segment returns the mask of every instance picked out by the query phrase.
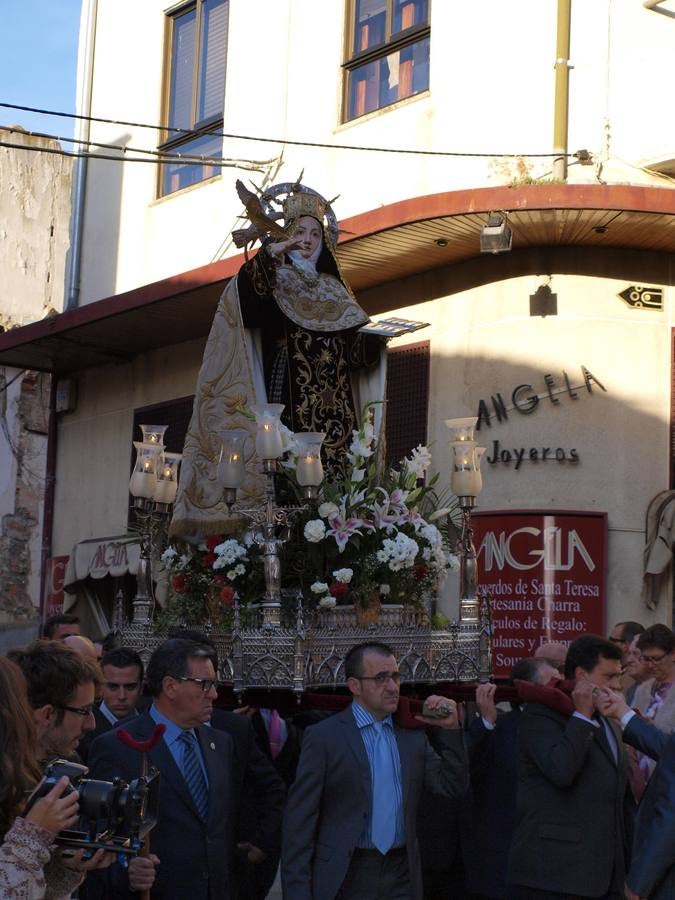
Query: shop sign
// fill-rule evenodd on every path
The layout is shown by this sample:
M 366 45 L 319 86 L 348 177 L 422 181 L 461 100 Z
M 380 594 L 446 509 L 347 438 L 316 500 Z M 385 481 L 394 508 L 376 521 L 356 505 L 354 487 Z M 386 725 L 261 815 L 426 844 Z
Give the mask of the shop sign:
M 523 511 L 475 512 L 472 517 L 478 562 L 479 587 L 492 595 L 493 635 L 493 670 L 496 678 L 508 677 L 512 667 L 519 659 L 532 656 L 541 643 L 552 641 L 568 643 L 585 633 L 605 634 L 607 532 L 607 518 L 605 513 Z
M 64 584 L 65 574 L 69 556 L 66 555 L 49 558 L 46 562 L 46 574 L 44 586 L 44 595 L 43 608 L 45 617 L 59 614 L 63 612 L 64 595 Z

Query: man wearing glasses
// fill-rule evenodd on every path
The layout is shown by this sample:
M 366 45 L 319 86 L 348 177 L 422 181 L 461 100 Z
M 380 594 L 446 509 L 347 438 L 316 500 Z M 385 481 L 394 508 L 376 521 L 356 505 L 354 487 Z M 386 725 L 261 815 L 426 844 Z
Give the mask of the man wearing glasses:
M 144 860 L 146 881 L 141 883 L 138 865 L 133 873 L 135 890 L 152 887 L 152 897 L 164 900 L 225 900 L 236 894 L 232 880 L 232 860 L 234 851 L 235 793 L 232 776 L 234 762 L 232 739 L 227 733 L 208 727 L 217 693 L 217 684 L 211 649 L 192 640 L 171 639 L 160 645 L 153 654 L 147 667 L 146 684 L 153 701 L 149 710 L 126 723 L 125 728 L 136 741 L 146 741 L 159 723 L 165 727 L 163 738 L 149 753 L 149 764 L 159 769 L 161 776 L 160 802 L 158 822 L 151 835 L 152 856 Z M 128 781 L 139 776 L 141 771 L 141 755 L 120 742 L 114 732 L 107 732 L 93 742 L 89 757 L 90 777 L 107 780 L 120 776 Z M 126 871 L 114 865 L 105 898 L 131 897 L 131 890 Z
M 38 744 L 38 758 L 45 764 L 56 758 L 72 759 L 75 755 L 80 741 L 84 735 L 95 728 L 93 710 L 96 688 L 99 676 L 97 664 L 66 647 L 61 641 L 38 640 L 24 648 L 9 651 L 8 657 L 19 665 L 25 676 L 36 729 Z
M 467 791 L 467 769 L 463 742 L 454 701 L 438 696 L 428 697 L 424 709 L 440 717 L 417 717 L 420 722 L 433 726 L 433 750 L 423 730 L 401 729 L 391 720 L 399 701 L 400 672 L 391 647 L 370 641 L 352 648 L 345 658 L 345 676 L 353 701 L 345 710 L 311 727 L 305 734 L 296 779 L 290 789 L 284 826 L 282 853 L 282 877 L 284 896 L 296 900 L 323 900 L 385 897 L 389 900 L 421 900 L 423 892 L 416 824 L 417 806 L 424 787 L 448 798 L 459 798 Z

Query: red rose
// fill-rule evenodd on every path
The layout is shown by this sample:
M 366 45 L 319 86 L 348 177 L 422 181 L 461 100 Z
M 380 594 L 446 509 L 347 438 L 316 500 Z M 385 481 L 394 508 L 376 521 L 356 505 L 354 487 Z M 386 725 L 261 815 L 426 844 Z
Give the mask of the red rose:
M 222 536 L 209 536 L 206 541 L 206 546 L 209 551 L 213 551 L 219 544 L 223 543 L 223 539 Z
M 217 558 L 216 554 L 211 552 L 204 554 L 202 559 L 201 564 L 204 568 L 212 568 L 213 564 Z
M 414 568 L 416 580 L 421 580 L 428 574 L 428 569 L 426 565 L 422 563 L 417 563 Z
M 349 590 L 348 584 L 347 583 L 335 580 L 329 586 L 329 593 L 338 601 L 345 597 Z
M 180 593 L 184 591 L 186 587 L 187 581 L 186 577 L 182 574 L 177 574 L 172 577 L 171 582 L 172 587 L 175 592 Z
M 227 585 L 222 588 L 221 593 L 221 599 L 224 605 L 230 606 L 234 604 L 234 599 L 235 593 L 232 587 Z

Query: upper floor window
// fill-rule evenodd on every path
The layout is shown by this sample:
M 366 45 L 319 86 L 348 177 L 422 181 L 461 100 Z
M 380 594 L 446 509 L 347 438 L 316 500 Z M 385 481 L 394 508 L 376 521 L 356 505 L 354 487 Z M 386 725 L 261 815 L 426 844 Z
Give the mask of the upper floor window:
M 348 60 L 345 64 L 346 78 L 345 120 L 351 120 L 428 89 L 429 85 L 429 60 L 430 38 L 429 0 L 348 0 L 349 34 Z
M 197 0 L 169 14 L 169 57 L 166 62 L 165 79 L 165 117 L 168 128 L 188 129 L 189 134 L 167 131 L 164 142 L 159 146 L 162 151 L 218 158 L 222 156 L 223 138 L 207 132 L 222 131 L 228 32 L 229 0 Z M 165 195 L 210 177 L 219 170 L 208 163 L 200 165 L 169 163 L 161 166 L 160 194 Z

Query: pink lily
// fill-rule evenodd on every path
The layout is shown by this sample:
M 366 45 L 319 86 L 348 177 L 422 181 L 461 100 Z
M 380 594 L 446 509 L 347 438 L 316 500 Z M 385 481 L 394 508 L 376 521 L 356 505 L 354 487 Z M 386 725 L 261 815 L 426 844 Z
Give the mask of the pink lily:
M 345 518 L 344 507 L 339 515 L 329 520 L 330 527 L 326 532 L 326 536 L 330 536 L 334 537 L 339 549 L 339 552 L 342 553 L 349 540 L 352 535 L 357 534 L 361 535 L 362 533 L 359 529 L 366 524 L 361 519 L 355 518 Z

